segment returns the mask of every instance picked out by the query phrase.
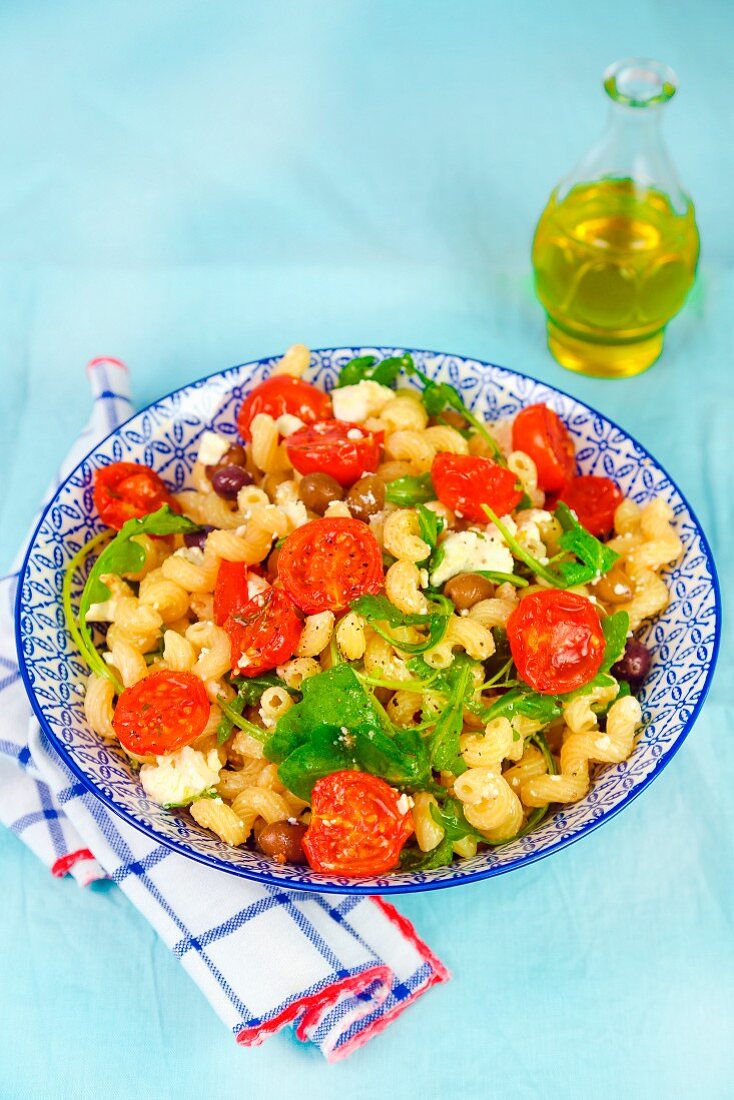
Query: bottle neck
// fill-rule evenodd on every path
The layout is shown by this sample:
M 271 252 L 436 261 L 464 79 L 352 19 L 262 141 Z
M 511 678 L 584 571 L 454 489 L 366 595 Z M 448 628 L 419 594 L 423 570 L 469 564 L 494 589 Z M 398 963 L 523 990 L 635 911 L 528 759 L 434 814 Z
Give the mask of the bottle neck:
M 681 186 L 663 139 L 661 125 L 663 106 L 659 104 L 643 107 L 636 107 L 613 101 L 610 105 L 607 125 L 600 139 L 559 186 L 557 195 L 559 202 L 577 185 L 603 179 L 630 179 L 639 191 L 656 190 L 665 193 L 675 213 L 685 214 L 691 203 Z

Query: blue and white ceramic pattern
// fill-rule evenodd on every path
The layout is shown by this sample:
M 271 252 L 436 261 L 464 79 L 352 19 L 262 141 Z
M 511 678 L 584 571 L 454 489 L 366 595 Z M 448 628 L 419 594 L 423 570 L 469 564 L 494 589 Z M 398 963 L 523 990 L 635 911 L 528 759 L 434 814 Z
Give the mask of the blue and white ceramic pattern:
M 176 491 L 186 486 L 197 454 L 199 435 L 208 428 L 235 438 L 235 416 L 245 392 L 268 374 L 277 358 L 265 359 L 226 370 L 174 392 L 136 415 L 97 446 L 61 486 L 40 521 L 22 568 L 17 607 L 17 637 L 21 670 L 37 718 L 68 766 L 110 809 L 163 844 L 226 872 L 285 887 L 345 893 L 388 893 L 441 888 L 503 873 L 548 855 L 580 838 L 624 807 L 645 788 L 677 751 L 696 719 L 711 680 L 719 641 L 720 603 L 715 570 L 708 544 L 691 509 L 673 482 L 647 452 L 615 424 L 569 396 L 525 376 L 476 360 L 424 351 L 411 352 L 423 372 L 459 387 L 467 404 L 489 421 L 512 415 L 528 403 L 544 401 L 564 419 L 573 435 L 582 472 L 611 475 L 638 504 L 660 495 L 671 504 L 685 549 L 683 559 L 666 575 L 672 597 L 670 608 L 640 635 L 653 651 L 653 666 L 641 696 L 645 726 L 630 760 L 601 770 L 586 798 L 559 811 L 529 836 L 447 868 L 357 880 L 318 876 L 307 868 L 276 864 L 255 851 L 230 848 L 199 828 L 185 813 L 165 811 L 147 799 L 121 751 L 93 734 L 85 720 L 82 706 L 86 671 L 65 628 L 61 602 L 62 577 L 68 560 L 101 526 L 92 504 L 93 470 L 116 460 L 140 461 L 152 466 Z M 341 365 L 357 354 L 394 355 L 403 348 L 340 348 L 313 352 L 311 378 L 329 389 Z

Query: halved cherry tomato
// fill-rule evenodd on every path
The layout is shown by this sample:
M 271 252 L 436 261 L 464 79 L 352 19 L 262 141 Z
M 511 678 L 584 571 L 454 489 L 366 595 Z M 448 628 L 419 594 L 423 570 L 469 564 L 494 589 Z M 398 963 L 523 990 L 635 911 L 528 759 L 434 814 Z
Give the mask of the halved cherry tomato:
M 304 427 L 295 432 L 286 439 L 286 448 L 289 459 L 296 470 L 303 475 L 314 473 L 326 473 L 344 486 L 350 486 L 364 474 L 374 472 L 378 466 L 382 437 L 382 432 L 374 433 L 358 425 L 336 420 L 329 420 Z
M 246 564 L 241 562 L 232 562 L 224 560 L 220 563 L 213 597 L 214 620 L 217 625 L 222 626 L 227 618 L 241 609 L 250 599 L 248 588 L 248 568 Z
M 280 589 L 269 587 L 257 594 L 242 607 L 226 619 L 224 628 L 230 639 L 232 669 L 235 674 L 250 677 L 271 669 L 289 659 L 296 649 L 302 630 L 302 624 L 286 594 Z
M 94 503 L 102 520 L 107 526 L 119 530 L 128 520 L 141 517 L 156 511 L 166 503 L 176 512 L 180 512 L 180 508 L 157 473 L 145 465 L 125 462 L 117 462 L 95 471 L 93 495 Z
M 536 465 L 539 489 L 546 491 L 559 490 L 572 478 L 575 470 L 575 451 L 573 442 L 565 426 L 557 414 L 544 404 L 533 404 L 520 411 L 515 418 L 512 427 L 512 444 L 514 449 L 525 452 Z
M 307 424 L 329 419 L 333 416 L 331 400 L 326 393 L 314 386 L 290 375 L 276 375 L 266 379 L 254 388 L 246 397 L 237 415 L 237 425 L 240 435 L 247 441 L 251 440 L 250 425 L 254 417 L 260 413 L 267 413 L 275 419 L 286 413 L 294 415 Z
M 604 650 L 604 637 L 598 613 L 589 599 L 575 593 L 554 589 L 547 589 L 525 596 L 509 617 L 506 629 L 511 652 L 521 678 L 540 693 L 555 694 L 576 690 L 594 678 L 602 662 Z
M 286 539 L 280 551 L 277 566 L 279 579 L 288 595 L 302 611 L 311 614 L 326 610 L 341 611 L 360 595 L 377 593 L 384 585 L 382 555 L 379 545 L 367 525 L 355 519 L 339 517 L 316 519 L 295 529 Z
M 439 500 L 462 518 L 475 522 L 489 522 L 481 506 L 486 503 L 500 516 L 510 513 L 522 499 L 523 493 L 516 476 L 508 469 L 489 459 L 479 456 L 463 455 L 441 452 L 434 459 L 431 470 L 431 478 Z
M 135 685 L 124 689 L 119 698 L 113 716 L 112 725 L 123 747 L 129 752 L 139 756 L 154 755 L 167 755 L 192 742 L 203 732 L 210 715 L 210 703 L 202 680 L 191 672 L 160 670 L 147 675 Z
M 399 804 L 400 795 L 382 779 L 362 772 L 346 770 L 335 772 L 318 780 L 313 788 L 311 821 L 301 843 L 310 865 L 315 871 L 356 877 L 387 872 L 397 865 L 402 847 L 413 831 L 412 817 L 409 810 L 403 811 Z
M 565 502 L 576 514 L 580 523 L 592 534 L 598 537 L 603 537 L 611 533 L 614 525 L 614 513 L 624 498 L 622 492 L 614 481 L 604 476 L 584 475 L 575 478 L 560 491 L 559 499 Z

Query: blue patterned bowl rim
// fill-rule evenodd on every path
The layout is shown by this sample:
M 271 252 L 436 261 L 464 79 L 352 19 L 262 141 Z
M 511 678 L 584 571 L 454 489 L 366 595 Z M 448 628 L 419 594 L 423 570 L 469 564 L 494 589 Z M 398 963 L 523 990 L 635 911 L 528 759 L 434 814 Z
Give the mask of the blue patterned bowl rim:
M 35 544 L 47 516 L 62 492 L 93 454 L 145 413 L 156 409 L 175 396 L 212 381 L 249 368 L 252 373 L 277 361 L 278 355 L 251 360 L 204 376 L 169 392 L 138 411 L 97 443 L 60 485 L 39 518 L 20 569 L 15 609 L 15 631 L 20 673 L 33 710 L 43 731 L 73 774 L 109 809 L 137 830 L 186 857 L 233 875 L 280 888 L 343 894 L 397 894 L 442 889 L 490 878 L 542 860 L 586 836 L 620 812 L 645 790 L 674 757 L 693 727 L 708 694 L 717 662 L 721 637 L 721 591 L 712 551 L 698 518 L 675 481 L 647 449 L 609 417 L 564 390 L 526 374 L 473 357 L 418 348 L 400 349 L 379 345 L 316 347 L 311 355 L 376 353 L 381 356 L 408 352 L 417 358 L 429 357 L 475 364 L 481 368 L 541 386 L 609 425 L 648 459 L 669 484 L 683 505 L 702 549 L 714 596 L 714 633 L 704 681 L 695 704 L 671 746 L 661 753 L 651 771 L 612 805 L 568 834 L 538 851 L 528 851 L 502 864 L 463 870 L 461 877 L 432 879 L 427 871 L 418 876 L 402 874 L 377 881 L 346 880 L 306 874 L 296 882 L 287 881 L 276 871 L 230 864 L 209 853 L 194 850 L 185 843 L 160 834 L 154 827 L 132 815 L 99 788 L 80 766 L 54 731 L 34 690 L 22 643 L 21 621 L 24 585 Z

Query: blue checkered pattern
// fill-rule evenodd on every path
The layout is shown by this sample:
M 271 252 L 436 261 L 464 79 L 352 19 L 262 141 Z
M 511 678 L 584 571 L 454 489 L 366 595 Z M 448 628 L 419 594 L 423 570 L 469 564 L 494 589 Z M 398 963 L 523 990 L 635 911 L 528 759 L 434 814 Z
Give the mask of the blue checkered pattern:
M 110 813 L 66 768 L 33 718 L 19 678 L 12 628 L 12 609 L 19 576 L 13 572 L 0 581 L 0 818 L 56 873 L 71 873 L 81 885 L 108 875 L 147 918 L 199 986 L 240 1043 L 253 1046 L 287 1023 L 295 1024 L 299 1038 L 314 1042 L 330 1061 L 344 1056 L 386 1025 L 419 994 L 447 976 L 446 971 L 392 910 L 373 899 L 286 891 L 236 879 L 189 860 L 154 842 Z M 131 413 L 126 369 L 114 360 L 94 360 L 89 373 L 95 399 L 92 420 L 63 466 L 66 472 L 100 439 Z

